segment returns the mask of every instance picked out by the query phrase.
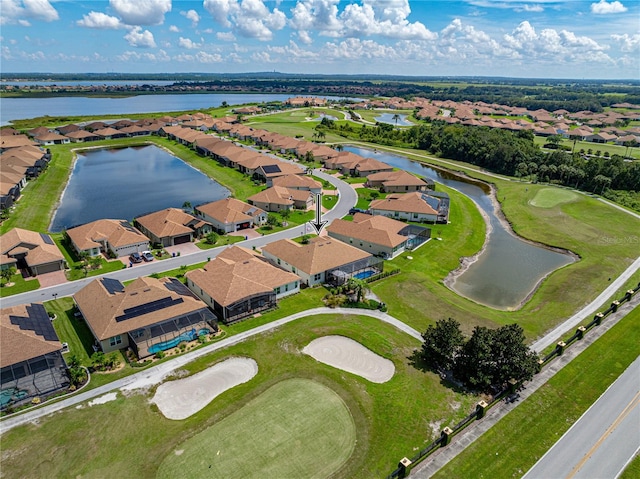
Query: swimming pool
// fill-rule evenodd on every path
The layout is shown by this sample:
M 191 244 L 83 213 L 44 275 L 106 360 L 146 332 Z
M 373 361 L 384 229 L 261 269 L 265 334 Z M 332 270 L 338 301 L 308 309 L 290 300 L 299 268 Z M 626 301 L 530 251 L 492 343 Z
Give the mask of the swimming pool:
M 209 329 L 203 328 L 198 331 L 193 329 L 182 334 L 170 340 L 162 342 L 155 344 L 148 348 L 149 353 L 154 354 L 158 352 L 170 349 L 177 346 L 179 344 L 184 341 L 191 341 L 197 339 L 199 335 L 205 335 L 210 333 Z
M 8 388 L 0 391 L 0 407 L 3 407 L 8 404 L 14 400 L 20 400 L 28 395 L 28 391 L 24 390 L 19 390 L 16 388 Z
M 373 270 L 366 270 L 355 274 L 353 277 L 357 279 L 366 279 L 376 274 L 377 273 Z

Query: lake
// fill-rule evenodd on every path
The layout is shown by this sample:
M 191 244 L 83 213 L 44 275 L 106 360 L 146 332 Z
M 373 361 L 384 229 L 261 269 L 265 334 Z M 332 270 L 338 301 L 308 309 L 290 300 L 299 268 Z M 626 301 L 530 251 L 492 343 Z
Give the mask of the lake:
M 453 175 L 433 169 L 428 166 L 403 157 L 381 152 L 373 152 L 363 148 L 345 147 L 344 149 L 366 157 L 371 157 L 396 167 L 431 179 L 459 191 L 473 200 L 488 215 L 492 230 L 487 239 L 486 247 L 468 269 L 455 278 L 451 288 L 459 294 L 479 303 L 498 309 L 508 310 L 517 308 L 532 293 L 543 278 L 555 270 L 574 261 L 571 255 L 561 253 L 530 243 L 515 235 L 498 217 L 487 186 L 484 190 L 478 185 L 463 181 Z
M 170 207 L 181 207 L 187 201 L 194 205 L 226 198 L 230 194 L 228 190 L 178 158 L 155 146 L 146 146 L 112 149 L 101 149 L 79 153 L 70 178 L 53 218 L 50 231 L 55 232 L 99 219 L 106 218 L 131 220 L 137 216 Z
M 400 126 L 412 126 L 415 124 L 407 120 L 407 115 L 403 114 L 398 114 L 399 119 L 396 121 L 393 117 L 396 115 L 393 113 L 384 113 L 374 118 L 377 122 L 381 123 L 385 123 Z
M 39 117 L 44 116 L 75 116 L 124 115 L 136 113 L 187 111 L 211 108 L 221 106 L 224 101 L 229 105 L 240 105 L 250 103 L 258 103 L 276 101 L 284 101 L 297 95 L 287 94 L 233 94 L 221 93 L 193 94 L 154 94 L 115 98 L 81 97 L 21 98 L 0 98 L 0 126 L 4 126 L 13 120 Z M 326 96 L 316 96 L 326 98 Z

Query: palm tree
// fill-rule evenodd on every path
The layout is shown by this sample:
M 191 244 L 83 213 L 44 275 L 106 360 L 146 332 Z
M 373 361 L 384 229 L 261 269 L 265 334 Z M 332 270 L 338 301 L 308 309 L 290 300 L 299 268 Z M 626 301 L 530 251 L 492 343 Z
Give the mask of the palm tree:
M 370 289 L 368 285 L 364 280 L 351 277 L 347 283 L 347 287 L 355 294 L 357 303 L 360 303 L 365 295 Z
M 399 119 L 401 118 L 399 114 L 398 115 L 397 113 L 393 115 L 392 119 L 395 121 L 396 125 L 397 125 Z

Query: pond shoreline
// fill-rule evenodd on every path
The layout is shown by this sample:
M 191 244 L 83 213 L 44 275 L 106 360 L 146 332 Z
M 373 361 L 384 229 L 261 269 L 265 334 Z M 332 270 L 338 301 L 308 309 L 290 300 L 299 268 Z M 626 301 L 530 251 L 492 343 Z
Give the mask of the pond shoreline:
M 497 189 L 494 184 L 473 178 L 470 182 L 479 183 L 489 188 L 488 196 L 494 209 L 494 213 L 496 218 L 504 228 L 507 233 L 530 245 L 565 255 L 569 256 L 572 260 L 568 264 L 560 267 L 548 272 L 539 279 L 529 293 L 516 305 L 504 308 L 500 308 L 486 304 L 474 299 L 470 298 L 455 288 L 455 284 L 458 278 L 469 269 L 471 265 L 478 261 L 481 255 L 486 251 L 490 236 L 493 230 L 489 217 L 475 201 L 474 202 L 485 222 L 487 228 L 483 245 L 479 251 L 473 255 L 469 256 L 461 257 L 459 266 L 448 274 L 443 280 L 443 284 L 455 293 L 473 302 L 496 310 L 505 311 L 516 311 L 522 308 L 533 296 L 539 288 L 544 280 L 556 271 L 560 269 L 575 263 L 581 259 L 579 255 L 569 250 L 531 240 L 519 235 L 514 231 L 511 223 L 505 215 L 497 198 Z M 442 170 L 465 181 L 469 181 L 468 176 L 459 174 L 441 167 L 436 167 L 436 169 Z

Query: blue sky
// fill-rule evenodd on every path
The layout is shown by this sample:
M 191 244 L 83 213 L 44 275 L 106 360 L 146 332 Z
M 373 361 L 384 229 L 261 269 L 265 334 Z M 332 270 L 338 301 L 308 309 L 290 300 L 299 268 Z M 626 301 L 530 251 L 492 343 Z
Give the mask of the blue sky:
M 360 73 L 429 76 L 494 76 L 558 78 L 640 79 L 640 0 L 556 0 L 487 0 L 447 1 L 429 0 L 107 0 L 0 0 L 1 69 L 5 72 L 205 72 L 218 73 L 272 71 L 291 73 Z

